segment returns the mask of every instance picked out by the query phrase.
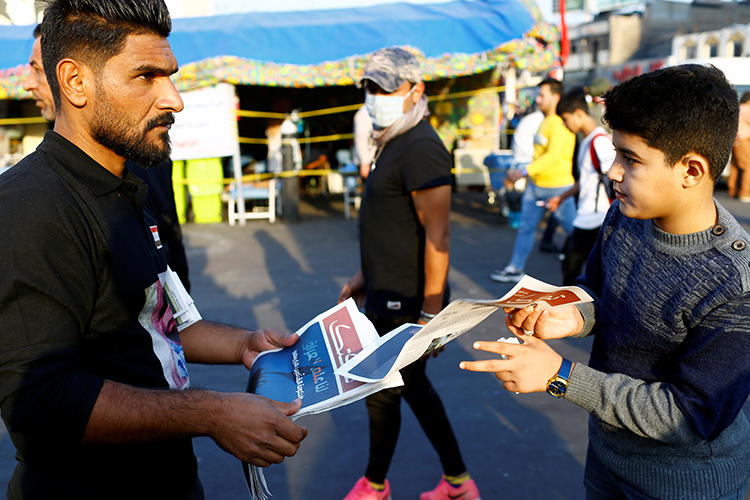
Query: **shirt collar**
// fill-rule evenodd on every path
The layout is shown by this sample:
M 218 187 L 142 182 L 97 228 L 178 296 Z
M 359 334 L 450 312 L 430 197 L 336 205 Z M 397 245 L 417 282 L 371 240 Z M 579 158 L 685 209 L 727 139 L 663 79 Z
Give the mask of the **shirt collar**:
M 67 170 L 83 183 L 88 186 L 95 195 L 101 196 L 121 188 L 125 182 L 133 182 L 132 178 L 123 179 L 115 175 L 93 159 L 66 138 L 54 131 L 48 131 L 38 149 L 52 157 L 53 161 Z

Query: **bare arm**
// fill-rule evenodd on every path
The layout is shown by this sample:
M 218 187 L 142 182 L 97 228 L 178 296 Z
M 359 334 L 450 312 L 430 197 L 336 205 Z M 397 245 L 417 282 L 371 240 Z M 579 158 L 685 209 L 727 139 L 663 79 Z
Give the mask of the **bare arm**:
M 287 418 L 299 409 L 301 402 L 277 402 L 256 395 L 241 393 L 224 393 L 202 390 L 161 390 L 143 389 L 107 380 L 100 391 L 83 436 L 83 441 L 91 443 L 116 443 L 139 442 L 197 436 L 208 436 L 214 439 L 222 448 L 244 461 L 261 466 L 282 462 L 285 456 L 293 456 L 307 432 Z M 253 332 L 243 329 L 206 321 L 200 321 L 182 331 L 180 335 L 186 357 L 189 361 L 205 363 L 242 363 L 248 367 L 260 351 L 293 345 L 299 339 L 296 334 L 286 335 L 270 330 Z
M 264 467 L 274 463 L 280 463 L 286 456 L 294 456 L 307 430 L 296 425 L 287 417 L 297 411 L 302 403 L 298 400 L 290 403 L 275 402 L 257 395 L 241 393 L 223 393 L 201 390 L 186 390 L 182 391 L 142 389 L 107 380 L 104 384 L 99 394 L 82 439 L 85 443 L 106 444 L 141 442 L 199 436 L 210 436 L 224 449 L 243 461 Z
M 294 334 L 285 335 L 273 330 L 252 331 L 227 325 L 201 320 L 180 332 L 180 337 L 187 361 L 197 363 L 220 364 L 244 364 L 248 369 L 259 352 L 293 345 L 298 339 L 298 335 Z
M 442 307 L 443 297 L 449 266 L 450 234 L 450 203 L 451 185 L 443 185 L 426 189 L 413 191 L 411 194 L 418 217 L 425 230 L 424 271 L 425 276 L 423 310 L 428 313 L 438 313 Z

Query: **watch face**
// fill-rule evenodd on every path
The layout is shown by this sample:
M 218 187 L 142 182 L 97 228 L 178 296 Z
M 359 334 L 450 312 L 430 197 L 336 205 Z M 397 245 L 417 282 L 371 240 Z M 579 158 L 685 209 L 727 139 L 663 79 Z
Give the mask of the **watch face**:
M 559 380 L 555 380 L 550 383 L 549 384 L 547 389 L 548 393 L 555 397 L 561 397 L 565 394 L 567 386 L 564 382 Z

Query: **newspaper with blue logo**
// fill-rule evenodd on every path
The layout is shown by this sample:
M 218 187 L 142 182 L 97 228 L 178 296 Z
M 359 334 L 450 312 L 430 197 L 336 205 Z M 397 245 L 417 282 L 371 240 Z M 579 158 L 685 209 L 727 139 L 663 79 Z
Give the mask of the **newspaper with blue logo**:
M 356 380 L 338 373 L 338 369 L 363 349 L 374 345 L 380 337 L 371 322 L 358 310 L 354 300 L 350 298 L 315 317 L 295 332 L 300 336 L 298 342 L 290 347 L 262 352 L 256 357 L 250 369 L 247 391 L 278 401 L 292 401 L 298 398 L 302 400 L 302 408 L 290 418 L 296 419 L 306 415 L 324 412 L 351 403 L 383 389 L 404 385 L 399 371 L 372 382 Z M 267 499 L 270 495 L 261 468 L 244 463 L 243 468 L 251 499 Z
M 297 331 L 300 337 L 298 342 L 292 347 L 261 353 L 251 366 L 248 391 L 280 401 L 302 400 L 302 407 L 292 418 L 326 411 L 351 403 L 385 388 L 403 385 L 399 370 L 438 349 L 471 329 L 499 309 L 506 307 L 522 308 L 542 301 L 552 307 L 593 301 L 583 289 L 574 286 L 560 287 L 548 284 L 526 275 L 507 293 L 499 299 L 484 300 L 460 299 L 453 301 L 425 325 L 405 323 L 380 338 L 371 322 L 359 311 L 351 298 L 317 316 Z M 252 499 L 267 500 L 270 495 L 261 469 L 244 463 L 247 483 Z

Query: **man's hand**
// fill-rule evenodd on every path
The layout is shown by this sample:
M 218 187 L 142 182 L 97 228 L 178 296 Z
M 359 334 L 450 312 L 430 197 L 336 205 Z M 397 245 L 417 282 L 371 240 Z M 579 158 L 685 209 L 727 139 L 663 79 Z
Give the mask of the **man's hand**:
M 547 391 L 547 381 L 559 371 L 563 358 L 558 354 L 543 341 L 532 336 L 522 336 L 523 344 L 512 344 L 503 342 L 483 341 L 474 342 L 473 348 L 479 350 L 506 356 L 508 359 L 494 359 L 478 361 L 463 361 L 458 365 L 462 369 L 483 372 L 494 372 L 496 377 L 503 382 L 503 387 L 509 391 L 523 393 Z
M 286 335 L 274 330 L 262 330 L 249 333 L 245 339 L 245 342 L 240 345 L 240 351 L 237 357 L 249 370 L 256 356 L 263 351 L 281 348 L 289 347 L 295 344 L 299 338 L 298 334 L 292 333 Z
M 359 308 L 364 306 L 365 290 L 365 284 L 363 275 L 361 269 L 353 276 L 352 276 L 342 288 L 337 302 L 340 303 L 351 297 L 353 297 Z
M 563 199 L 559 196 L 553 196 L 546 201 L 545 207 L 551 212 L 555 212 L 559 206 Z
M 522 309 L 512 308 L 504 308 L 506 315 L 505 322 L 509 330 L 516 335 L 523 337 L 532 334 L 539 339 L 557 339 L 579 334 L 582 330 L 584 325 L 583 318 L 579 310 L 575 305 L 561 306 L 551 308 L 545 303 L 530 305 Z
M 522 170 L 520 169 L 509 169 L 506 175 L 506 178 L 509 182 L 514 183 L 516 182 L 525 176 Z
M 287 457 L 293 456 L 299 448 L 301 441 L 307 436 L 307 430 L 293 423 L 288 417 L 298 411 L 302 402 L 298 399 L 290 403 L 277 402 L 258 395 L 239 393 L 226 393 L 218 395 L 217 411 L 212 420 L 209 434 L 221 448 L 245 462 L 262 467 L 267 467 L 273 463 L 280 463 Z

